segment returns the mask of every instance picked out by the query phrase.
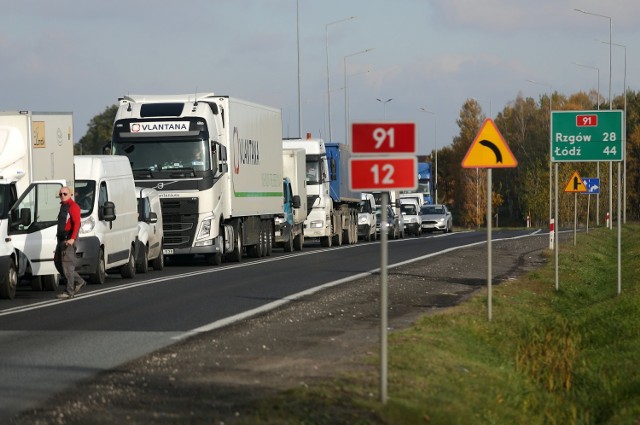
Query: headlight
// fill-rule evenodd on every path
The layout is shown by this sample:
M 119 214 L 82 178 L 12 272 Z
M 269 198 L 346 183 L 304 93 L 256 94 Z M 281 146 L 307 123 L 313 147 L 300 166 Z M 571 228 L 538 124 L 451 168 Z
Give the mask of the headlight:
M 79 233 L 84 234 L 91 232 L 94 228 L 95 226 L 95 222 L 94 218 L 91 216 L 81 221 L 81 225 Z
M 362 215 L 358 217 L 358 224 L 366 224 L 368 223 L 368 219 L 367 216 L 363 215 Z
M 322 221 L 312 221 L 310 224 L 310 228 L 324 228 L 324 222 Z
M 210 236 L 211 230 L 211 222 L 212 220 L 210 218 L 208 219 L 203 220 L 202 224 L 200 228 L 200 231 L 196 239 L 200 239 L 205 238 Z

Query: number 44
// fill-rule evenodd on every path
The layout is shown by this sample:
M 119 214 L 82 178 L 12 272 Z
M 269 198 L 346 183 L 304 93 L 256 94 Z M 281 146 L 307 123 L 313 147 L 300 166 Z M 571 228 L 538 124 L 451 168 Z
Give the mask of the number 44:
M 611 147 L 608 146 L 604 148 L 603 153 L 607 155 L 616 155 L 617 153 L 616 147 L 615 146 L 611 146 Z

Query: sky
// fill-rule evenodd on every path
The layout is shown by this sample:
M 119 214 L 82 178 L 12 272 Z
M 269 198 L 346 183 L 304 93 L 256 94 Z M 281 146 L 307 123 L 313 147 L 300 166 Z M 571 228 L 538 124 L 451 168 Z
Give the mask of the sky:
M 23 0 L 3 3 L 0 22 L 0 110 L 73 111 L 75 142 L 86 133 L 89 121 L 126 94 L 172 94 L 214 92 L 282 109 L 283 137 L 312 136 L 345 143 L 347 122 L 416 122 L 419 155 L 450 144 L 459 131 L 456 121 L 464 101 L 476 98 L 485 115 L 493 118 L 519 95 L 536 99 L 552 90 L 567 95 L 599 88 L 604 99 L 624 93 L 624 79 L 630 90 L 640 91 L 640 0 L 390 0 L 123 0 L 67 0 L 45 1 Z

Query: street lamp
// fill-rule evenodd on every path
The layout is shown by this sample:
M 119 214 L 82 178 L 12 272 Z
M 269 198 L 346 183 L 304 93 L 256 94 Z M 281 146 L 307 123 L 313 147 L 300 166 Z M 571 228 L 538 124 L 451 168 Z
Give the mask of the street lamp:
M 624 75 L 623 79 L 624 93 L 624 125 L 623 138 L 624 136 L 623 145 L 623 174 L 624 178 L 623 183 L 623 223 L 627 224 L 626 223 L 626 212 L 627 190 L 627 157 L 626 134 L 627 100 L 627 87 L 626 83 L 627 67 L 627 61 L 626 46 L 621 44 L 615 43 L 606 42 L 601 40 L 596 40 L 605 44 L 609 44 L 620 47 L 624 48 Z
M 540 85 L 545 86 L 549 88 L 549 124 L 550 144 L 552 139 L 551 127 L 552 123 L 552 87 L 551 85 L 535 81 L 536 80 L 527 79 L 527 82 Z M 553 218 L 552 205 L 552 167 L 551 154 L 549 160 L 549 223 L 550 225 Z M 550 244 L 549 249 L 553 249 L 553 241 L 550 233 Z M 555 222 L 554 224 L 554 230 L 555 228 Z
M 392 98 L 390 98 L 384 101 L 381 99 L 377 98 L 377 102 L 378 101 L 382 103 L 383 103 L 383 119 L 386 120 L 386 104 L 392 100 Z
M 345 104 L 345 142 L 348 146 L 350 143 L 350 139 L 349 124 L 347 114 L 347 105 L 348 101 L 347 96 L 347 58 L 366 53 L 373 49 L 368 49 L 357 52 L 344 56 L 343 60 L 344 68 L 344 76 L 345 98 L 344 100 Z
M 600 14 L 585 11 L 581 9 L 575 9 L 575 11 L 585 14 L 605 18 L 609 20 L 609 105 L 610 111 L 612 108 L 612 99 L 611 95 L 612 81 L 612 52 L 611 44 L 612 46 L 612 18 L 608 16 Z
M 600 79 L 599 68 L 592 66 L 574 62 L 572 64 L 583 67 L 591 69 L 595 69 L 597 72 L 597 110 L 601 109 L 600 108 Z M 596 225 L 599 226 L 599 192 L 596 196 Z M 600 166 L 599 161 L 596 162 L 597 168 L 597 178 L 600 179 Z
M 429 110 L 421 106 L 420 110 L 428 114 L 432 114 L 434 117 L 434 131 L 435 161 L 434 184 L 434 203 L 438 205 L 438 197 L 437 193 L 438 183 L 437 181 L 438 177 L 438 157 L 437 134 L 437 124 L 436 113 Z
M 348 75 L 347 78 L 347 86 L 345 86 L 345 90 L 347 95 L 347 103 L 346 107 L 347 115 L 347 122 L 350 122 L 350 94 L 348 88 L 348 83 L 350 78 L 354 76 L 365 74 L 370 72 L 370 70 L 365 70 L 367 71 L 360 72 L 353 74 Z
M 356 18 L 355 16 L 351 16 L 351 17 L 332 22 L 325 25 L 326 47 L 326 62 L 327 70 L 326 68 L 327 86 L 328 114 L 329 130 L 329 141 L 333 140 L 332 136 L 331 115 L 331 107 L 330 86 L 329 75 L 330 71 L 329 62 L 329 51 L 328 30 L 329 26 L 348 21 Z
M 609 16 L 585 11 L 581 9 L 574 9 L 575 11 L 586 14 L 590 15 L 604 18 L 609 20 L 609 109 L 612 110 L 612 99 L 611 95 L 612 83 L 612 18 Z M 612 219 L 612 201 L 613 196 L 612 192 L 613 188 L 613 184 L 612 179 L 613 179 L 612 166 L 613 162 L 609 160 L 609 213 Z M 609 221 L 609 228 L 612 229 L 613 220 L 611 219 Z

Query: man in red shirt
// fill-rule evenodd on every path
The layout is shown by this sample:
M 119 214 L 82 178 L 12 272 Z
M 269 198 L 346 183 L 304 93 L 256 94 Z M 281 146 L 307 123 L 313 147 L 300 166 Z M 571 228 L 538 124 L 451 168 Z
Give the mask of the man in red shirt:
M 59 194 L 61 201 L 60 211 L 58 215 L 57 242 L 54 259 L 57 270 L 66 278 L 66 290 L 56 296 L 59 299 L 70 299 L 79 292 L 86 282 L 75 270 L 76 262 L 76 250 L 75 243 L 81 225 L 80 208 L 76 202 L 71 198 L 71 189 L 68 187 L 61 187 Z

